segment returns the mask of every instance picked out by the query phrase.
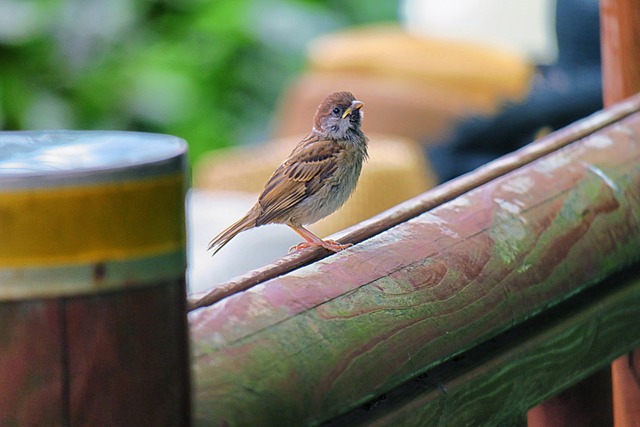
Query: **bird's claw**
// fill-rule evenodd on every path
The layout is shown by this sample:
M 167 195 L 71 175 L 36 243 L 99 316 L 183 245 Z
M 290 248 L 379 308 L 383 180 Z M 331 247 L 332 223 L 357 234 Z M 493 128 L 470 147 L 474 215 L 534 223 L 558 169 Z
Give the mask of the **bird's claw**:
M 330 251 L 334 252 L 338 252 L 354 245 L 351 243 L 343 244 L 339 243 L 334 240 L 329 239 L 318 243 L 314 242 L 303 242 L 297 245 L 293 246 L 289 249 L 289 254 L 303 249 L 314 247 L 322 247 Z

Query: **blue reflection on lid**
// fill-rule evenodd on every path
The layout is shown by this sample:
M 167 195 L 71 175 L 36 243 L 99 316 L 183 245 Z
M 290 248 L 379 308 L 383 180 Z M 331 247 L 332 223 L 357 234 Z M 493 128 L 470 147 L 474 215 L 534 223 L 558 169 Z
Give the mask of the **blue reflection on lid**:
M 186 152 L 186 144 L 184 140 L 169 135 L 115 131 L 23 131 L 21 132 L 0 132 L 0 176 L 11 176 L 61 172 L 75 172 L 91 170 L 101 170 L 153 163 L 178 156 Z

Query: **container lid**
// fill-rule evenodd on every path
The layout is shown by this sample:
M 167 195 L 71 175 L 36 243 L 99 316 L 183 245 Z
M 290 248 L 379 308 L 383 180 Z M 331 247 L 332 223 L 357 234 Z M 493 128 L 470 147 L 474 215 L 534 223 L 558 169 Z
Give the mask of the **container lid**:
M 117 179 L 119 175 L 135 175 L 152 173 L 163 168 L 162 173 L 167 173 L 167 169 L 179 170 L 183 168 L 184 157 L 187 151 L 187 145 L 184 140 L 173 136 L 158 134 L 117 131 L 30 131 L 0 132 L 0 188 L 6 188 L 30 186 L 35 183 L 42 184 L 43 178 L 56 181 L 72 181 L 91 179 Z

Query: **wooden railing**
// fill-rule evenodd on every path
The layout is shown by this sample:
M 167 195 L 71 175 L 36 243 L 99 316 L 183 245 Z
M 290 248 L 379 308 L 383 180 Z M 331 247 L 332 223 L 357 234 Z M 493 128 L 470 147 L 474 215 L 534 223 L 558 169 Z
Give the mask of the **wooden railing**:
M 443 193 L 441 187 L 369 222 L 392 221 L 407 212 L 421 211 L 416 206 L 435 206 L 378 233 L 351 249 L 299 268 L 299 258 L 310 257 L 312 252 L 295 255 L 257 273 L 265 280 L 253 287 L 256 274 L 246 276 L 246 290 L 212 304 L 196 300 L 190 320 L 193 342 L 196 420 L 221 425 L 312 425 L 316 424 L 443 425 L 508 425 L 525 420 L 528 409 L 574 384 L 640 344 L 640 276 L 637 264 L 640 258 L 640 96 L 584 120 L 448 185 L 449 190 L 492 174 L 496 177 L 460 195 Z M 367 223 L 354 231 L 366 235 Z M 504 165 L 522 165 L 509 172 Z
M 640 91 L 640 7 L 627 0 L 602 0 L 604 84 L 607 109 L 467 175 L 439 187 L 344 232 L 343 240 L 360 244 L 332 257 L 320 250 L 305 251 L 221 285 L 191 301 L 190 323 L 193 340 L 195 422 L 214 425 L 386 425 L 456 426 L 460 425 L 603 426 L 640 426 L 640 346 L 640 124 L 640 95 L 622 100 Z M 616 359 L 610 374 L 607 366 Z

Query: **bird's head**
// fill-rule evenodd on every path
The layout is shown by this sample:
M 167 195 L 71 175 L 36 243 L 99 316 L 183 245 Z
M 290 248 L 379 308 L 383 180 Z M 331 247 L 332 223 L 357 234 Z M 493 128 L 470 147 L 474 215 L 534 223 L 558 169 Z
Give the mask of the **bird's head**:
M 326 137 L 338 140 L 347 139 L 352 139 L 362 134 L 360 128 L 362 121 L 362 113 L 361 109 L 365 104 L 357 99 L 349 92 L 337 92 L 331 94 L 325 98 L 318 108 L 314 118 L 314 131 L 321 133 Z

